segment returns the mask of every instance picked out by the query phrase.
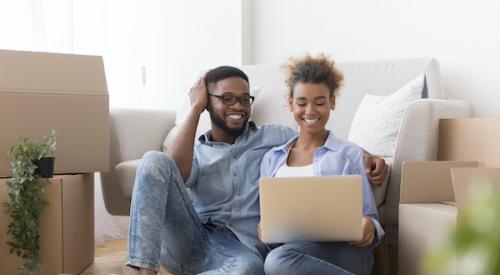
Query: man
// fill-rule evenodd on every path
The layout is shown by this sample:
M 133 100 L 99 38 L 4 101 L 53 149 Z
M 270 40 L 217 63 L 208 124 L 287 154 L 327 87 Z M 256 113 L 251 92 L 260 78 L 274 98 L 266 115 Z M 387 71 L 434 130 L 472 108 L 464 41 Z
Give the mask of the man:
M 253 98 L 249 93 L 249 78 L 239 69 L 223 65 L 210 71 L 190 89 L 191 109 L 187 118 L 171 141 L 167 149 L 168 155 L 160 152 L 149 152 L 145 154 L 137 173 L 132 200 L 129 239 L 129 253 L 126 264 L 140 269 L 141 274 L 156 274 L 159 268 L 158 261 L 170 272 L 177 274 L 263 274 L 263 260 L 269 248 L 257 239 L 257 225 L 259 218 L 258 183 L 260 162 L 264 154 L 272 147 L 283 144 L 297 133 L 287 127 L 278 125 L 265 125 L 259 128 L 249 120 Z M 372 182 L 381 183 L 387 170 L 383 159 L 367 157 L 366 164 Z M 199 137 L 195 147 L 195 134 L 200 116 L 205 109 L 209 112 L 211 120 L 211 131 Z

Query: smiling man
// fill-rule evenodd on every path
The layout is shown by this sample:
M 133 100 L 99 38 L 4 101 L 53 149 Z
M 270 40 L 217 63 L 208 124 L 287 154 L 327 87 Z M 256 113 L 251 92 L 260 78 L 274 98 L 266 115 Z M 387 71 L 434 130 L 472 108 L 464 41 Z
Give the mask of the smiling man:
M 259 220 L 258 185 L 260 163 L 264 154 L 273 147 L 284 143 L 296 134 L 292 129 L 279 125 L 264 125 L 258 128 L 249 118 L 254 98 L 249 93 L 249 80 L 245 73 L 235 67 L 223 66 L 211 70 L 190 89 L 191 109 L 187 118 L 167 147 L 168 154 L 152 151 L 145 154 L 137 173 L 132 199 L 127 265 L 140 269 L 141 274 L 154 274 L 158 271 L 160 262 L 170 273 L 178 274 L 264 274 L 263 261 L 270 249 L 257 238 L 257 225 Z M 211 120 L 211 130 L 199 137 L 195 144 L 195 134 L 200 116 L 205 109 L 209 112 Z M 369 165 L 375 164 L 374 178 L 383 177 L 385 164 L 383 160 L 375 158 Z

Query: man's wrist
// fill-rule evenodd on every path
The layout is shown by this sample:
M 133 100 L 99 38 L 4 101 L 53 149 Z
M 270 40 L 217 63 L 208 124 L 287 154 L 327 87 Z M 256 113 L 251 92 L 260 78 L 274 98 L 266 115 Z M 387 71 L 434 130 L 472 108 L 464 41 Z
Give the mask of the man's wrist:
M 197 104 L 193 104 L 191 107 L 191 111 L 194 112 L 195 115 L 200 116 L 203 112 L 205 110 L 205 106 L 202 106 Z

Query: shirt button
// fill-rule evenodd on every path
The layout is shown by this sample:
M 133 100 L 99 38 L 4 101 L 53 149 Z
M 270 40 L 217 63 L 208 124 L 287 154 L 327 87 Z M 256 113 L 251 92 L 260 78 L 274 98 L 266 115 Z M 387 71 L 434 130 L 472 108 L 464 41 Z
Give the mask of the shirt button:
M 233 158 L 236 159 L 237 157 L 237 155 L 233 155 Z
M 233 176 L 236 177 L 237 175 L 237 173 L 234 173 Z

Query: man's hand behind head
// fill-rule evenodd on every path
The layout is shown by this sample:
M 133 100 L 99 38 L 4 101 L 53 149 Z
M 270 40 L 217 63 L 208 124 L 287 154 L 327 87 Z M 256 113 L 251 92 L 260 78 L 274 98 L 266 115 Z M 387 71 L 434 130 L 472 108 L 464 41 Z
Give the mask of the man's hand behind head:
M 208 91 L 205 82 L 205 75 L 204 75 L 193 85 L 194 86 L 190 89 L 189 94 L 191 105 L 196 111 L 200 114 L 206 109 L 208 100 Z

